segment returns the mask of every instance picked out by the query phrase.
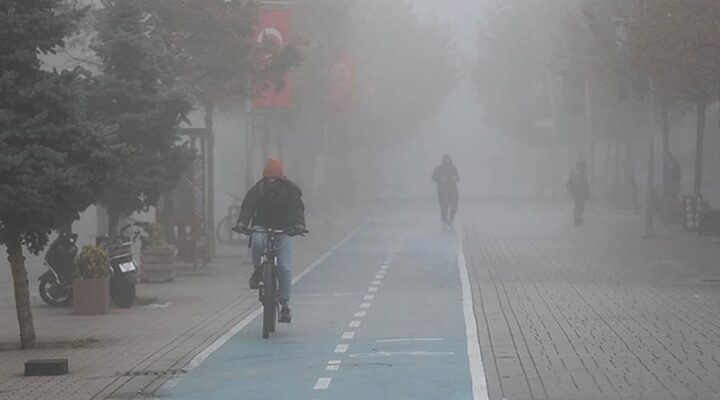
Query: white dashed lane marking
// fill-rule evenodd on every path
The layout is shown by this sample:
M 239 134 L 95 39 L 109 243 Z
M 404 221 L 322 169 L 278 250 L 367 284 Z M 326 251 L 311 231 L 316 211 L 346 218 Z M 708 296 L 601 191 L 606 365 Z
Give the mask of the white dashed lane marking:
M 326 370 L 331 371 L 335 371 L 339 370 L 340 367 L 342 362 L 340 361 L 342 360 L 330 360 L 328 363 L 327 367 L 326 365 Z
M 324 378 L 319 378 L 316 383 L 313 389 L 316 390 L 325 390 L 329 387 L 332 380 L 332 378 L 326 377 Z
M 364 318 L 367 314 L 366 309 L 370 308 L 372 303 L 369 301 L 375 298 L 375 293 L 379 290 L 378 286 L 380 285 L 395 257 L 399 251 L 399 246 L 395 246 L 389 252 L 367 291 L 370 294 L 365 294 L 363 298 L 365 302 L 361 303 L 359 307 L 361 310 L 354 312 L 354 318 Z M 320 377 L 316 382 L 313 388 L 315 390 L 327 390 L 332 382 L 332 378 L 328 377 Z M 326 366 L 326 371 L 338 371 L 342 363 L 342 360 L 329 360 Z M 349 344 L 337 344 L 333 353 L 340 354 L 347 353 L 349 348 Z M 340 338 L 343 340 L 354 340 L 356 333 L 355 331 L 345 331 Z M 358 320 L 354 320 L 349 323 L 349 328 L 357 328 L 361 326 L 362 321 Z

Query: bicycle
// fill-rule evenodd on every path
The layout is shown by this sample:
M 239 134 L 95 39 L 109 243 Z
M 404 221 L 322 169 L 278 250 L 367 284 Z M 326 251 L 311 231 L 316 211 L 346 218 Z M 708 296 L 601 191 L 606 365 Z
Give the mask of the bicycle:
M 280 300 L 279 297 L 279 284 L 277 270 L 277 264 L 278 248 L 277 246 L 278 236 L 283 235 L 294 236 L 298 235 L 302 236 L 309 232 L 297 232 L 281 229 L 251 228 L 242 233 L 247 234 L 258 233 L 267 234 L 263 254 L 261 258 L 262 278 L 259 290 L 259 300 L 263 307 L 263 328 L 262 335 L 263 339 L 269 338 L 269 334 L 275 332 L 279 317 Z M 240 232 L 237 228 L 233 227 L 233 231 Z
M 242 244 L 244 238 L 241 232 L 237 232 L 233 229 L 239 217 L 241 209 L 242 198 L 231 193 L 226 193 L 233 198 L 233 203 L 228 207 L 228 211 L 226 215 L 218 224 L 216 230 L 216 239 L 220 244 L 231 245 L 238 245 Z

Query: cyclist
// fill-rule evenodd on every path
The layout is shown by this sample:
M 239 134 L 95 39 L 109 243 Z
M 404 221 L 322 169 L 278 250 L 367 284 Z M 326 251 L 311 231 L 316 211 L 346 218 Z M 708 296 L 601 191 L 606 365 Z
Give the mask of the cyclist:
M 281 309 L 279 322 L 291 323 L 291 313 L 289 305 L 292 282 L 292 253 L 291 236 L 302 234 L 306 232 L 305 224 L 304 207 L 301 189 L 284 175 L 282 163 L 276 158 L 270 158 L 263 171 L 263 178 L 248 191 L 241 205 L 241 209 L 236 228 L 241 232 L 250 233 L 252 227 L 259 229 L 284 229 L 287 234 L 278 236 L 278 257 L 277 261 L 279 288 L 279 297 Z M 249 284 L 251 289 L 258 289 L 262 278 L 261 258 L 265 249 L 266 234 L 255 232 L 251 236 L 252 250 L 252 258 L 254 269 Z

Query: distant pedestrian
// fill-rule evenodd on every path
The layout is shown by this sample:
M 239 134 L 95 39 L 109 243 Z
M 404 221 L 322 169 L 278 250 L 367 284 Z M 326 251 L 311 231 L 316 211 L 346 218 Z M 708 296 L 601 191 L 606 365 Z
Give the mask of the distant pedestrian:
M 452 231 L 454 220 L 458 207 L 459 196 L 458 195 L 457 184 L 459 180 L 459 175 L 457 169 L 453 163 L 450 155 L 445 154 L 442 159 L 442 163 L 436 167 L 432 175 L 432 179 L 436 183 L 441 215 L 441 219 L 443 230 Z
M 584 224 L 584 216 L 585 204 L 590 198 L 590 188 L 586 172 L 587 168 L 587 163 L 583 160 L 579 160 L 576 165 L 576 171 L 572 173 L 566 185 L 567 189 L 573 197 L 574 201 L 574 221 L 575 227 Z

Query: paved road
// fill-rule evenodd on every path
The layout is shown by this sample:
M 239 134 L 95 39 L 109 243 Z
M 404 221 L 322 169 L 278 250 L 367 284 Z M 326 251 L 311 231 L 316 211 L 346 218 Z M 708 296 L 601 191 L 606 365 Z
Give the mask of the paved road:
M 475 385 L 475 399 L 509 400 L 720 399 L 720 246 L 718 238 L 700 237 L 671 228 L 652 239 L 642 239 L 642 218 L 623 211 L 591 210 L 585 227 L 574 229 L 568 207 L 525 204 L 463 204 L 461 234 L 468 280 L 465 286 L 455 237 L 438 231 L 435 207 L 413 207 L 387 212 L 312 267 L 295 286 L 295 321 L 265 342 L 260 337 L 260 323 L 251 312 L 258 304 L 244 288 L 245 270 L 218 265 L 213 275 L 192 278 L 169 286 L 148 286 L 168 308 L 115 310 L 111 317 L 72 318 L 38 307 L 42 332 L 61 332 L 70 339 L 89 332 L 100 340 L 94 348 L 55 350 L 51 355 L 71 357 L 74 374 L 56 379 L 22 379 L 16 372 L 25 356 L 47 356 L 47 351 L 0 353 L 0 398 L 29 399 L 54 396 L 65 399 L 103 398 L 126 399 L 309 399 L 470 399 Z M 152 374 L 182 367 L 190 371 L 156 391 L 165 378 Z M 16 333 L 12 324 L 0 324 L 0 333 L 12 338 Z M 302 267 L 329 248 L 329 243 L 303 259 Z M 114 371 L 138 372 L 130 378 L 116 376 Z M 308 238 L 298 249 L 306 249 L 314 238 Z M 335 233 L 332 244 L 345 234 Z
M 435 223 L 415 224 L 412 229 L 397 228 L 409 220 L 371 221 L 354 237 L 321 262 L 294 287 L 294 322 L 290 326 L 280 325 L 277 333 L 268 340 L 260 339 L 261 320 L 256 318 L 204 359 L 208 352 L 198 356 L 205 361 L 178 381 L 172 381 L 158 393 L 159 397 L 181 400 L 238 399 L 472 399 L 472 382 L 463 305 L 463 294 L 455 236 L 439 232 Z M 476 378 L 481 396 L 483 380 Z M 477 336 L 470 340 L 472 346 L 477 344 Z

